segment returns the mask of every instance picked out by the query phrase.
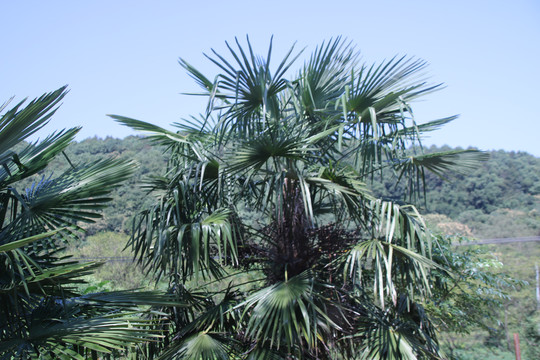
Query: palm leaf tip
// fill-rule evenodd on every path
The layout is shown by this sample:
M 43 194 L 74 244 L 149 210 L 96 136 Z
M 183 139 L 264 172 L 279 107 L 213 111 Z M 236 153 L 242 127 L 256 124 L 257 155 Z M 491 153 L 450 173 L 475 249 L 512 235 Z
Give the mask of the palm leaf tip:
M 25 107 L 21 109 L 22 105 L 25 103 L 26 99 L 20 102 L 14 107 L 3 114 L 0 118 L 0 154 L 3 154 L 17 144 L 23 141 L 44 127 L 52 116 L 56 111 L 60 102 L 67 93 L 67 86 L 63 86 L 57 90 L 43 95 L 29 102 Z
M 411 166 L 424 168 L 439 176 L 443 177 L 447 174 L 453 173 L 464 174 L 468 171 L 476 168 L 483 162 L 489 160 L 489 154 L 475 149 L 467 149 L 463 150 L 455 150 L 417 156 L 410 156 L 408 161 Z

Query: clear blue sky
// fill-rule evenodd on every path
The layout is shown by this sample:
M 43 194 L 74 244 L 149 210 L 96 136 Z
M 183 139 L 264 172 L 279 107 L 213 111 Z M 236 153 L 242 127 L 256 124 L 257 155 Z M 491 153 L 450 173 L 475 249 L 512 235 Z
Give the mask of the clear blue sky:
M 3 1 L 0 28 L 2 52 L 0 63 L 0 103 L 15 95 L 19 100 L 27 96 L 33 98 L 68 83 L 71 90 L 48 129 L 83 126 L 79 140 L 93 136 L 123 137 L 134 132 L 113 122 L 106 114 L 124 115 L 165 126 L 202 110 L 200 101 L 179 93 L 196 90 L 196 86 L 176 62 L 180 56 L 211 75 L 215 70 L 201 54 L 213 48 L 224 53 L 224 42 L 248 35 L 262 54 L 266 50 L 270 37 L 274 35 L 275 60 L 296 41 L 298 50 L 305 47 L 308 54 L 323 40 L 342 35 L 353 41 L 367 62 L 379 61 L 397 54 L 408 54 L 427 60 L 432 82 L 445 82 L 447 88 L 412 105 L 420 122 L 460 113 L 460 118 L 436 133 L 425 142 L 430 144 L 526 151 L 540 157 L 540 116 L 536 106 L 540 105 L 540 4 L 539 0 L 487 1 L 472 0 L 466 1 L 280 1 L 151 1 L 121 0 L 53 1 Z

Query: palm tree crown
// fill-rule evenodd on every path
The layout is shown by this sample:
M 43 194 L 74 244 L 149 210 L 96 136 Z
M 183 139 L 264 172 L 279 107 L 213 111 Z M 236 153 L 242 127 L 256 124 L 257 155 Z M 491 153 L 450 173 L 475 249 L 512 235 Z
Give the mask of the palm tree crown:
M 415 207 L 376 198 L 369 190 L 369 184 L 383 174 L 393 174 L 397 182 L 405 182 L 411 199 L 421 190 L 425 170 L 441 175 L 450 170 L 473 165 L 483 154 L 470 150 L 424 155 L 420 142 L 422 134 L 438 128 L 456 117 L 416 124 L 409 102 L 440 88 L 440 84 L 431 85 L 423 78 L 426 62 L 401 56 L 377 65 L 360 65 L 358 51 L 339 37 L 319 46 L 296 73 L 290 69 L 298 57 L 292 48 L 274 70 L 271 66 L 272 45 L 265 58 L 255 55 L 248 40 L 246 48 L 236 41 L 237 49 L 228 44 L 230 59 L 214 51 L 208 58 L 221 71 L 212 81 L 183 59 L 180 63 L 203 89 L 197 94 L 209 98 L 205 114 L 177 125 L 176 133 L 142 121 L 112 115 L 120 123 L 148 133 L 150 139 L 166 147 L 169 158 L 168 173 L 152 179 L 147 186 L 157 195 L 156 205 L 138 215 L 131 242 L 140 262 L 161 277 L 169 278 L 170 289 L 191 304 L 193 311 L 169 311 L 170 340 L 159 349 L 169 358 L 245 358 L 352 359 L 437 357 L 439 352 L 435 332 L 422 305 L 431 294 L 430 270 L 441 266 L 430 260 L 432 239 Z M 211 291 L 211 284 L 231 282 L 225 290 Z

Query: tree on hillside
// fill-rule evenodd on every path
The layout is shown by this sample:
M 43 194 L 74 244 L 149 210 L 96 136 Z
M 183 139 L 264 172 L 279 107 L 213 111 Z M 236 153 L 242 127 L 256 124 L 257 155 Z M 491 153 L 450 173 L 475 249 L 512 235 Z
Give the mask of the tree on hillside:
M 155 204 L 138 215 L 130 242 L 141 262 L 160 279 L 168 279 L 170 292 L 177 294 L 190 307 L 162 309 L 169 313 L 162 326 L 169 330 L 166 342 L 148 345 L 145 354 L 149 357 L 159 353 L 166 359 L 235 359 L 398 359 L 437 358 L 440 354 L 436 334 L 424 307 L 432 292 L 430 270 L 442 267 L 430 258 L 433 241 L 415 207 L 374 197 L 366 184 L 377 180 L 383 170 L 390 169 L 395 182 L 405 183 L 410 200 L 422 195 L 422 183 L 427 170 L 441 176 L 448 171 L 473 165 L 483 154 L 470 150 L 422 154 L 420 140 L 423 133 L 437 129 L 452 120 L 454 116 L 421 124 L 416 123 L 409 102 L 440 88 L 424 81 L 425 61 L 400 56 L 376 65 L 360 64 L 356 49 L 339 38 L 320 45 L 295 74 L 291 69 L 298 57 L 291 50 L 275 68 L 271 67 L 272 46 L 265 57 L 255 55 L 248 40 L 247 47 L 228 45 L 229 58 L 214 51 L 208 58 L 221 72 L 211 80 L 183 59 L 180 63 L 203 89 L 199 94 L 209 99 L 204 115 L 176 125 L 178 131 L 170 131 L 142 121 L 112 115 L 123 124 L 148 133 L 151 140 L 167 149 L 168 169 L 165 174 L 152 177 L 147 186 L 156 197 Z
M 25 104 L 24 100 L 7 110 L 8 102 L 2 107 L 0 121 L 0 359 L 97 359 L 98 354 L 107 354 L 124 349 L 138 342 L 156 340 L 158 334 L 147 331 L 148 322 L 134 313 L 140 303 L 153 304 L 160 300 L 156 294 L 127 292 L 99 294 L 83 294 L 84 282 L 81 277 L 90 273 L 100 264 L 71 262 L 60 254 L 66 242 L 78 236 L 81 231 L 80 225 L 92 222 L 101 216 L 99 212 L 110 199 L 110 192 L 133 173 L 134 165 L 131 161 L 102 160 L 90 163 L 77 164 L 55 176 L 42 174 L 51 160 L 61 154 L 80 129 L 76 128 L 53 133 L 41 141 L 30 143 L 23 142 L 46 125 L 66 93 L 64 87 Z M 23 189 L 18 184 L 34 176 L 31 187 Z

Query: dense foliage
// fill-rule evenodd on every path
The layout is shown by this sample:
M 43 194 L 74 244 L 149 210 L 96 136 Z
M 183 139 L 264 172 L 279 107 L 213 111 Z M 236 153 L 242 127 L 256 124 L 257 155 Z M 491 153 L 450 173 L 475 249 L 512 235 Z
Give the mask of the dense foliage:
M 434 269 L 446 274 L 444 255 L 439 263 L 430 250 L 437 244 L 414 207 L 375 197 L 366 185 L 389 169 L 406 185 L 408 198 L 417 198 L 427 172 L 443 175 L 453 169 L 471 167 L 484 155 L 472 149 L 424 154 L 418 145 L 423 132 L 434 130 L 455 117 L 446 118 L 419 125 L 415 123 L 409 102 L 438 88 L 417 77 L 426 63 L 402 57 L 371 66 L 358 64 L 358 52 L 338 39 L 319 46 L 292 79 L 286 78 L 295 59 L 290 51 L 274 70 L 270 69 L 271 47 L 266 58 L 254 55 L 249 40 L 246 51 L 237 41 L 237 51 L 229 46 L 231 61 L 216 52 L 210 60 L 222 71 L 211 81 L 183 59 L 180 63 L 200 85 L 209 102 L 204 117 L 177 125 L 176 133 L 142 121 L 114 116 L 119 122 L 149 134 L 149 138 L 164 148 L 169 159 L 166 173 L 152 178 L 148 186 L 158 199 L 137 217 L 130 243 L 140 263 L 159 278 L 168 280 L 169 289 L 197 311 L 162 309 L 169 314 L 162 326 L 169 330 L 168 340 L 159 346 L 151 345 L 144 353 L 149 356 L 159 353 L 168 358 L 293 358 L 297 359 L 354 358 L 431 358 L 441 356 L 433 320 L 438 316 L 426 307 L 432 298 Z M 207 293 L 209 284 L 231 281 L 227 288 Z M 258 274 L 259 281 L 237 282 L 248 274 Z
M 410 110 L 410 100 L 437 88 L 413 77 L 426 65 L 418 61 L 397 58 L 377 66 L 358 65 L 355 50 L 338 40 L 320 47 L 290 81 L 285 76 L 294 60 L 289 54 L 272 74 L 269 66 L 271 49 L 266 60 L 253 55 L 251 47 L 231 50 L 232 62 L 215 53 L 212 60 L 222 71 L 213 83 L 185 61 L 180 61 L 209 97 L 207 113 L 172 132 L 144 122 L 116 116 L 119 121 L 150 134 L 151 143 L 138 137 L 90 139 L 68 146 L 78 129 L 57 132 L 41 142 L 27 144 L 23 140 L 47 123 L 65 89 L 43 96 L 24 107 L 22 102 L 1 115 L 0 141 L 0 255 L 2 262 L 0 326 L 0 355 L 5 357 L 56 358 L 97 358 L 99 353 L 150 358 L 408 358 L 454 357 L 468 359 L 467 347 L 474 343 L 460 336 L 480 325 L 490 334 L 481 338 L 490 349 L 508 347 L 511 328 L 526 336 L 524 351 L 534 358 L 539 336 L 536 306 L 532 287 L 500 273 L 500 258 L 521 272 L 516 276 L 534 282 L 528 257 L 539 253 L 536 244 L 492 248 L 495 258 L 476 248 L 453 248 L 454 238 L 432 235 L 410 202 L 426 213 L 434 229 L 484 237 L 539 235 L 539 159 L 523 153 L 492 152 L 490 160 L 470 166 L 475 150 L 418 147 L 421 134 L 454 119 L 448 118 L 417 126 Z M 79 264 L 60 255 L 69 240 L 69 253 L 78 257 L 135 256 L 139 263 L 112 262 L 100 270 L 95 263 Z M 171 295 L 111 290 L 147 286 L 150 272 Z M 131 232 L 132 215 L 144 209 L 135 219 L 131 240 L 132 249 L 123 249 L 125 235 L 109 231 Z M 447 355 L 442 355 L 438 334 L 445 332 Z M 518 285 L 525 289 L 510 299 L 505 291 Z M 460 163 L 470 168 L 465 174 L 453 165 Z M 139 162 L 139 169 L 128 179 L 133 170 L 132 160 Z M 493 310 L 504 303 L 505 316 Z M 147 304 L 159 305 L 148 313 Z M 129 349 L 133 342 L 145 345 Z
M 29 143 L 22 142 L 46 125 L 66 92 L 64 87 L 25 104 L 24 100 L 2 113 L 0 120 L 0 359 L 73 359 L 96 358 L 98 353 L 123 352 L 138 342 L 155 341 L 159 335 L 147 330 L 148 322 L 136 313 L 138 304 L 153 304 L 161 298 L 155 293 L 118 292 L 114 293 L 83 293 L 84 282 L 82 277 L 91 273 L 99 264 L 95 263 L 79 263 L 65 258 L 60 252 L 68 242 L 78 237 L 82 229 L 79 224 L 93 222 L 101 217 L 99 212 L 109 200 L 110 192 L 133 173 L 134 165 L 131 161 L 105 159 L 70 166 L 56 176 L 51 175 L 34 177 L 34 181 L 22 191 L 20 183 L 47 168 L 48 164 L 65 150 L 79 129 L 75 128 L 54 133 L 40 141 Z M 0 111 L 10 106 L 8 101 Z

